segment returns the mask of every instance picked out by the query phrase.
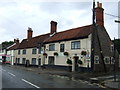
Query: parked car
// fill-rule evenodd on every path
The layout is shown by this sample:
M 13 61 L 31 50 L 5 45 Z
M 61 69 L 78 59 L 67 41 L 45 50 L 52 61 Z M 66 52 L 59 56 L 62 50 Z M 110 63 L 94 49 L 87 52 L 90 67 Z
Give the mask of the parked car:
M 10 64 L 10 61 L 6 61 L 5 64 Z
M 0 59 L 0 64 L 2 64 L 2 59 Z

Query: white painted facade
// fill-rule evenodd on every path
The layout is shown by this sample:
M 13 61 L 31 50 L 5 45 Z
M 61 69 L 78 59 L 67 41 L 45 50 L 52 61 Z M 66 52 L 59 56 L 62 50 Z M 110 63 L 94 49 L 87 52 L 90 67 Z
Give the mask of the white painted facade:
M 83 63 L 83 64 L 79 66 L 81 67 L 87 67 L 89 63 L 89 68 L 91 65 L 90 57 L 91 53 L 91 34 L 87 37 L 89 38 L 81 39 L 66 41 L 64 41 L 53 43 L 46 44 L 46 47 L 45 51 L 47 54 L 48 55 L 46 59 L 45 57 L 45 64 L 48 64 L 49 56 L 53 56 L 54 58 L 54 65 L 67 66 L 69 65 L 66 63 L 67 59 L 72 59 L 72 67 L 74 72 L 74 61 L 73 57 L 76 55 L 80 57 L 78 58 L 81 59 Z M 80 41 L 80 49 L 71 49 L 71 42 L 75 42 L 73 41 Z M 49 51 L 49 45 L 51 44 L 55 44 L 55 51 Z M 60 51 L 60 44 L 64 44 L 65 45 L 64 48 L 65 46 L 64 52 L 61 52 Z M 85 56 L 81 55 L 82 50 L 83 51 L 87 51 L 89 53 Z M 65 52 L 67 52 L 69 53 L 69 56 L 65 56 L 64 53 Z M 54 56 L 54 52 L 57 52 L 58 54 L 58 56 Z
M 6 59 L 8 61 L 10 61 L 11 65 L 14 65 L 14 56 L 15 58 L 14 54 L 14 50 L 11 50 L 7 51 L 8 58 L 7 56 Z
M 41 60 L 42 56 L 43 55 L 39 54 L 38 53 L 38 49 L 34 48 L 28 48 L 30 49 L 18 49 L 20 50 L 20 54 L 18 54 L 18 50 L 15 50 L 15 58 L 14 63 L 16 63 L 16 58 L 20 58 L 20 60 L 19 64 L 22 64 L 22 59 L 25 58 L 25 60 L 29 60 L 30 64 L 32 64 L 32 58 L 35 58 L 36 60 L 36 65 L 38 65 L 38 59 L 40 58 Z M 32 50 L 35 49 L 37 50 L 36 53 L 37 54 L 32 54 Z M 23 52 L 22 54 L 23 50 L 26 50 L 26 54 L 23 54 Z

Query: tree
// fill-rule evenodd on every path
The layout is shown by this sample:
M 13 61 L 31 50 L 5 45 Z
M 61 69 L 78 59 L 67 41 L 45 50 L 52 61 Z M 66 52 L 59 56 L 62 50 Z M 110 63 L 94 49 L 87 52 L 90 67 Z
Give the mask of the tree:
M 2 47 L 2 49 L 5 49 L 11 45 L 15 43 L 12 41 L 5 41 L 1 43 Z

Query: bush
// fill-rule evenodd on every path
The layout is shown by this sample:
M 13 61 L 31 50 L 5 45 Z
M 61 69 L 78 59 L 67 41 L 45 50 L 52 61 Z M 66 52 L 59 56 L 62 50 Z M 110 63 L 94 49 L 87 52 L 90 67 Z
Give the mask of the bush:
M 53 53 L 55 54 L 53 55 L 58 56 L 58 53 L 56 52 Z
M 43 53 L 44 56 L 47 56 L 47 53 Z
M 68 58 L 66 63 L 68 64 L 72 64 L 72 60 L 69 59 Z
M 78 64 L 82 64 L 84 63 L 80 60 L 78 60 Z
M 81 54 L 82 55 L 86 55 L 88 53 L 86 51 L 82 51 Z
M 68 56 L 70 54 L 68 52 L 64 52 L 64 55 Z

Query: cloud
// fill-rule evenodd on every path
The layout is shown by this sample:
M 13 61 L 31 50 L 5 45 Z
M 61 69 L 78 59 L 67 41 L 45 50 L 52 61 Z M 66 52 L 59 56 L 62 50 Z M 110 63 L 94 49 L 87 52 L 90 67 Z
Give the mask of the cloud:
M 58 31 L 61 31 L 73 28 L 87 25 L 92 24 L 92 2 L 41 2 L 37 1 L 29 0 L 29 2 L 26 0 L 10 0 L 12 1 L 1 2 L 0 5 L 0 26 L 1 30 L 0 31 L 0 35 L 3 35 L 1 39 L 0 37 L 0 42 L 8 40 L 8 41 L 13 39 L 14 41 L 14 38 L 20 38 L 21 41 L 24 38 L 26 38 L 28 26 L 29 27 L 33 28 L 33 36 L 51 32 L 50 31 L 50 21 L 53 20 L 57 21 L 58 23 Z M 111 37 L 112 37 L 117 34 L 115 34 L 113 33 L 113 29 L 117 29 L 116 26 L 116 24 L 114 22 L 114 17 L 109 16 L 105 15 L 105 26 Z M 116 15 L 117 13 L 117 5 L 116 1 L 115 3 L 111 2 L 113 3 L 103 3 L 103 7 L 105 8 L 104 12 Z M 112 7 L 114 8 L 109 8 Z

